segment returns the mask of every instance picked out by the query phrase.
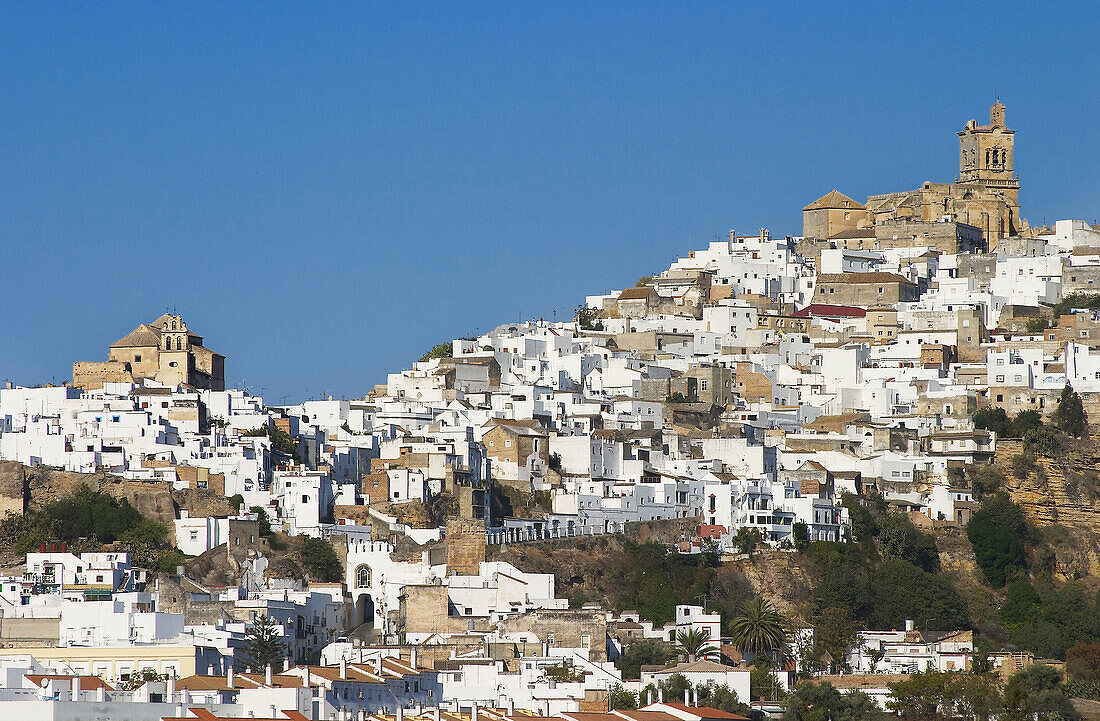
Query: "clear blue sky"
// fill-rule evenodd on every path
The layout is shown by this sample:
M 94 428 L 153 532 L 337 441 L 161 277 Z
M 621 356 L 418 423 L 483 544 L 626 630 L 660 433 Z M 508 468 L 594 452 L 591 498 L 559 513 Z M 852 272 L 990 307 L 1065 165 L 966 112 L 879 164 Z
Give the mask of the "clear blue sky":
M 1023 214 L 1032 222 L 1100 217 L 1100 55 L 1093 37 L 1100 22 L 1099 4 L 989 3 L 520 3 L 263 3 L 7 4 L 0 11 L 0 378 L 27 384 L 69 378 L 72 361 L 104 359 L 108 344 L 172 306 L 227 359 L 227 379 L 279 401 L 329 393 L 357 398 L 439 341 L 518 319 L 567 314 L 585 295 L 627 285 L 729 229 L 799 233 L 801 207 L 834 187 L 856 198 L 955 176 L 958 131 L 969 117 L 984 121 L 997 91 L 1016 135 Z

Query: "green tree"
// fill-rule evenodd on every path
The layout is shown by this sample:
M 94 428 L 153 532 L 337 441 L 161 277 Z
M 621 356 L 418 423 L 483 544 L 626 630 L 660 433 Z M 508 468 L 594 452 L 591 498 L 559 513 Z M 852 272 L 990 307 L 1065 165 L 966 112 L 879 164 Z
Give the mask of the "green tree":
M 966 476 L 969 487 L 977 499 L 982 499 L 997 492 L 1003 483 L 1003 478 L 1001 474 L 995 467 L 985 464 L 973 464 L 966 467 Z
M 935 719 L 973 719 L 986 721 L 999 715 L 1002 705 L 999 680 L 996 676 L 967 674 L 927 670 L 907 677 L 889 685 L 892 698 L 886 705 L 901 718 L 917 721 L 931 721 Z
M 871 542 L 879 532 L 879 525 L 874 515 L 862 499 L 854 494 L 846 492 L 842 495 L 842 505 L 848 510 L 852 528 L 852 540 L 861 544 Z
M 657 686 L 662 691 L 666 701 L 675 701 L 684 699 L 686 690 L 692 689 L 692 685 L 683 674 L 677 673 L 672 675 L 667 679 L 658 683 Z
M 911 619 L 924 626 L 934 623 L 944 630 L 966 629 L 970 624 L 966 603 L 947 577 L 930 573 L 899 559 L 888 559 L 873 571 L 871 586 L 873 608 L 867 623 L 872 628 L 902 628 L 906 619 Z
M 1038 593 L 1027 578 L 1019 578 L 1005 585 L 1005 600 L 1000 610 L 1000 620 L 1008 629 L 1015 629 L 1025 625 L 1034 623 L 1038 618 L 1041 605 L 1041 599 Z
M 801 520 L 792 525 L 792 537 L 795 548 L 803 553 L 809 546 L 810 542 L 807 524 Z
M 763 537 L 758 529 L 742 526 L 737 531 L 732 540 L 733 545 L 737 548 L 740 553 L 749 554 L 753 553 L 763 542 Z
M 882 518 L 879 539 L 884 555 L 906 561 L 926 571 L 934 573 L 939 571 L 940 560 L 934 537 L 920 530 L 904 515 L 894 514 Z
M 1054 413 L 1054 423 L 1062 431 L 1074 437 L 1080 437 L 1084 435 L 1087 429 L 1087 419 L 1080 395 L 1074 391 L 1071 385 L 1067 383 L 1063 389 L 1057 406 Z
M 619 658 L 615 660 L 615 665 L 623 674 L 624 679 L 632 680 L 640 678 L 640 667 L 644 665 L 658 666 L 667 664 L 675 655 L 667 643 L 658 639 L 639 639 L 626 646 Z
M 252 506 L 249 510 L 257 515 L 258 523 L 258 532 L 261 537 L 269 537 L 274 535 L 268 514 L 264 508 L 260 506 Z
M 1039 316 L 1028 319 L 1025 325 L 1025 328 L 1028 333 L 1042 333 L 1045 329 L 1049 327 L 1049 321 L 1043 316 Z
M 814 619 L 814 643 L 812 665 L 828 672 L 845 664 L 847 650 L 855 639 L 858 629 L 849 609 L 834 606 L 822 610 Z M 831 664 L 825 664 L 823 659 L 832 658 Z M 823 668 L 827 665 L 831 665 L 834 668 Z
M 1003 698 L 1004 714 L 1000 717 L 1006 721 L 1078 721 L 1081 717 L 1074 707 L 1065 691 L 1062 675 L 1056 668 L 1043 664 L 1035 664 L 1011 676 L 1006 685 Z
M 10 514 L 0 522 L 0 540 L 19 554 L 34 551 L 42 543 L 60 543 L 89 542 L 93 544 L 111 543 L 121 540 L 139 545 L 159 542 L 162 534 L 166 537 L 166 527 L 152 520 L 148 520 L 124 498 L 117 499 L 107 493 L 92 488 L 86 484 L 78 484 L 69 496 L 52 500 L 39 509 L 32 509 L 21 515 Z
M 620 684 L 616 684 L 609 690 L 609 710 L 616 710 L 620 709 L 627 710 L 632 710 L 638 708 L 639 704 L 638 695 L 631 691 L 627 690 Z
M 313 580 L 323 582 L 338 582 L 344 577 L 344 568 L 331 543 L 321 538 L 305 537 L 302 542 L 300 555 L 303 565 Z
M 787 636 L 782 617 L 766 599 L 758 597 L 744 603 L 740 612 L 730 623 L 732 641 L 743 653 L 755 655 L 786 654 Z
M 444 341 L 434 346 L 426 352 L 420 357 L 418 362 L 423 362 L 434 359 L 439 359 L 451 357 L 453 350 L 453 345 L 452 341 Z
M 1023 447 L 1025 453 L 1047 457 L 1054 457 L 1058 454 L 1061 444 L 1058 434 L 1050 428 L 1045 426 L 1039 426 L 1027 430 L 1022 433 Z
M 997 407 L 984 407 L 976 411 L 972 416 L 972 420 L 976 428 L 992 431 L 996 433 L 998 437 L 1006 437 L 1011 435 L 1011 425 L 1006 412 L 1003 408 Z
M 739 715 L 748 716 L 753 713 L 747 703 L 750 699 L 739 699 L 737 695 L 728 684 L 720 684 L 716 685 L 699 683 L 695 688 L 700 705 Z
M 1051 307 L 1051 312 L 1052 318 L 1057 319 L 1075 309 L 1088 309 L 1093 310 L 1100 309 L 1100 294 L 1079 292 L 1079 291 L 1063 297 L 1060 302 Z
M 119 686 L 120 690 L 129 691 L 133 691 L 138 689 L 150 682 L 156 682 L 165 681 L 169 678 L 167 673 L 159 673 L 152 669 L 146 668 L 132 672 Z
M 705 658 L 709 658 L 718 653 L 718 648 L 710 640 L 710 635 L 708 629 L 698 628 L 693 628 L 676 632 L 676 646 L 679 654 L 688 662 L 693 662 Z
M 1010 575 L 1022 569 L 1024 565 L 1023 545 L 1020 539 L 1027 533 L 1027 525 L 1021 509 L 1013 503 L 1005 493 L 999 492 L 984 500 L 967 525 L 967 535 L 974 549 L 977 562 L 989 582 L 995 587 L 999 588 L 1004 586 Z
M 805 681 L 799 684 L 787 698 L 786 709 L 783 717 L 784 721 L 878 721 L 886 718 L 886 714 L 867 695 L 860 692 L 842 694 L 828 682 L 818 683 Z
M 583 305 L 579 305 L 576 310 L 575 315 L 576 321 L 582 330 L 596 331 L 600 331 L 604 330 L 603 322 L 599 320 L 600 310 Z
M 235 658 L 239 667 L 244 667 L 256 673 L 263 673 L 268 666 L 279 667 L 286 655 L 286 646 L 282 638 L 281 629 L 269 615 L 261 615 L 247 631 L 242 647 L 237 650 Z
M 1013 418 L 1011 431 L 1014 436 L 1018 437 L 1022 437 L 1029 431 L 1042 427 L 1043 423 L 1042 415 L 1037 410 L 1025 410 L 1017 413 Z

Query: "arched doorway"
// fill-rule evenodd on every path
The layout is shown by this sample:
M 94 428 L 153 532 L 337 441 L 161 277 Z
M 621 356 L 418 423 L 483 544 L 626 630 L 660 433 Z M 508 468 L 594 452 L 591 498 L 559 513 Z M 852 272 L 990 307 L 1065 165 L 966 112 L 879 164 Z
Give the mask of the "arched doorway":
M 357 599 L 355 605 L 355 621 L 356 625 L 363 624 L 373 626 L 375 611 L 375 605 L 370 594 L 363 593 Z

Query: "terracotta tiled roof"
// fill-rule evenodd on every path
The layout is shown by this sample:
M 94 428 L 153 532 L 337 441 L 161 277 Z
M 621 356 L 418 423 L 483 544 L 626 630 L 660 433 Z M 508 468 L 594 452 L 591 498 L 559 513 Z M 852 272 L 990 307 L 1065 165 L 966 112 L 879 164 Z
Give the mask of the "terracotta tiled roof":
M 804 211 L 822 209 L 848 209 L 863 210 L 866 206 L 834 189 L 812 203 L 803 208 Z
M 635 300 L 647 298 L 652 291 L 651 287 L 645 286 L 641 287 L 634 287 L 623 290 L 618 297 L 617 300 Z
M 101 687 L 109 690 L 113 690 L 111 686 L 106 683 L 98 676 L 84 675 L 45 675 L 29 674 L 25 677 L 36 685 L 40 687 L 44 686 L 46 682 L 53 680 L 67 680 L 71 682 L 73 678 L 79 678 L 81 690 L 96 690 Z
M 159 347 L 161 337 L 159 331 L 151 326 L 143 323 L 136 328 L 127 335 L 109 346 L 112 348 L 133 347 Z

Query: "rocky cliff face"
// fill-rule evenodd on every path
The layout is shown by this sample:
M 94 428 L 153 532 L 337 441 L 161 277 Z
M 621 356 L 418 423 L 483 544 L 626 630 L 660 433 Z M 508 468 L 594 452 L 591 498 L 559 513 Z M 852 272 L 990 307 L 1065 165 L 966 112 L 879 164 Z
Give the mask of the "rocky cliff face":
M 81 483 L 120 499 L 124 498 L 145 516 L 169 525 L 178 517 L 180 509 L 187 510 L 192 517 L 233 514 L 237 511 L 227 500 L 208 491 L 192 490 L 173 491 L 169 484 L 132 481 L 106 474 L 85 474 L 40 467 L 30 468 L 14 461 L 0 461 L 0 518 L 7 512 L 22 513 L 24 508 L 33 509 L 44 505 L 55 499 L 73 495 Z
M 1050 564 L 1056 576 L 1064 580 L 1095 578 L 1100 585 L 1100 443 L 1096 440 L 1070 441 L 1057 458 L 1037 458 L 1036 467 L 1021 477 L 1013 471 L 1012 459 L 1023 451 L 1022 445 L 1015 441 L 1000 441 L 995 463 L 1003 478 L 1002 487 L 1024 511 L 1030 523 L 1041 530 L 1054 552 L 1054 558 L 1032 559 L 1033 563 Z

